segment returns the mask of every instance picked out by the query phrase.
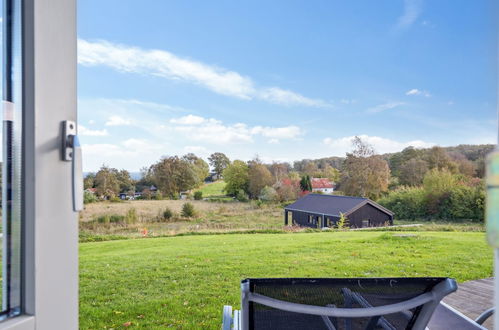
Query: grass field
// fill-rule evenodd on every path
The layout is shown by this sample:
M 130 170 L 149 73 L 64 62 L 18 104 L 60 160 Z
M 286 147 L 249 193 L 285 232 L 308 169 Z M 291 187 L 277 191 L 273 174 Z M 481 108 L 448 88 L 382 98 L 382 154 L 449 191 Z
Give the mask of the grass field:
M 176 217 L 169 220 L 157 220 L 158 216 L 167 208 L 171 209 L 174 213 L 178 215 L 186 201 L 176 200 L 139 200 L 114 203 L 108 202 L 93 203 L 85 205 L 85 209 L 80 215 L 80 231 L 84 234 L 103 236 L 116 235 L 130 237 L 140 237 L 143 230 L 147 228 L 149 236 L 155 236 L 174 235 L 189 232 L 204 233 L 209 232 L 213 233 L 233 231 L 264 230 L 281 230 L 283 226 L 282 209 L 279 205 L 266 205 L 259 207 L 252 203 L 246 203 L 232 202 L 228 203 L 201 201 L 188 201 L 194 205 L 197 215 L 188 219 Z M 137 223 L 131 224 L 103 225 L 95 223 L 95 219 L 103 215 L 124 215 L 131 209 L 135 209 L 138 217 Z
M 135 238 L 143 236 L 144 229 L 147 229 L 147 236 L 170 236 L 189 233 L 197 233 L 202 234 L 211 233 L 279 231 L 302 231 L 308 229 L 284 228 L 283 223 L 283 207 L 278 204 L 267 204 L 259 205 L 255 203 L 195 201 L 188 201 L 195 206 L 197 214 L 194 218 L 182 218 L 178 216 L 186 201 L 176 200 L 137 200 L 139 201 L 111 202 L 103 202 L 87 204 L 84 211 L 80 213 L 80 234 L 82 241 L 93 240 L 106 240 L 112 238 Z M 410 228 L 380 228 L 376 230 L 393 231 L 407 230 L 414 231 L 484 231 L 483 223 L 459 221 L 419 221 L 425 226 Z M 136 210 L 137 218 L 135 223 L 101 224 L 94 221 L 99 217 L 105 215 L 119 215 L 124 216 L 131 209 Z M 168 220 L 158 218 L 167 207 L 178 215 Z M 397 220 L 394 224 L 413 224 L 415 221 L 403 221 Z
M 229 304 L 239 308 L 240 293 L 239 281 L 247 277 L 365 277 L 388 276 L 450 276 L 460 281 L 488 277 L 492 275 L 492 250 L 486 245 L 483 233 L 463 232 L 413 232 L 409 235 L 387 232 L 356 232 L 298 233 L 294 234 L 222 235 L 188 236 L 87 243 L 80 244 L 80 328 L 85 329 L 104 329 L 134 327 L 151 329 L 171 327 L 177 329 L 220 329 L 222 305 Z
M 223 190 L 225 186 L 225 182 L 222 180 L 221 180 L 210 183 L 204 184 L 201 188 L 197 189 L 202 192 L 204 198 L 211 197 L 223 197 L 225 196 L 225 192 Z

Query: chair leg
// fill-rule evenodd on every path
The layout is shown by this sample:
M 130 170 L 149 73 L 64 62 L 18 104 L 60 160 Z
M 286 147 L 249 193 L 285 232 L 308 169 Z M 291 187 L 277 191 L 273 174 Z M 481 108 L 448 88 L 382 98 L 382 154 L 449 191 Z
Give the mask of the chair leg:
M 232 316 L 232 306 L 225 305 L 223 309 L 223 317 L 222 330 L 232 330 L 232 325 L 233 321 Z

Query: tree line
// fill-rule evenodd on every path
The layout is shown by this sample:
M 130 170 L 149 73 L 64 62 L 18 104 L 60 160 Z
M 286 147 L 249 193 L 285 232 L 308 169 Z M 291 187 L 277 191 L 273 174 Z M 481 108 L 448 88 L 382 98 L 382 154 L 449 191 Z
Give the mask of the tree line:
M 296 161 L 292 164 L 285 162 L 264 163 L 257 157 L 249 161 L 231 160 L 223 153 L 217 152 L 210 155 L 207 162 L 194 154 L 190 153 L 183 156 L 172 156 L 164 157 L 154 164 L 141 170 L 142 176 L 140 180 L 132 180 L 128 172 L 104 166 L 97 172 L 88 175 L 85 179 L 85 188 L 94 188 L 99 197 L 114 198 L 120 193 L 132 194 L 140 191 L 145 198 L 152 198 L 151 187 L 155 187 L 158 191 L 153 195 L 157 198 L 177 198 L 180 192 L 193 190 L 202 185 L 210 175 L 210 166 L 216 178 L 223 178 L 226 184 L 225 193 L 241 201 L 252 199 L 259 199 L 265 201 L 288 201 L 295 200 L 311 189 L 310 178 L 326 178 L 335 183 L 337 194 L 341 194 L 366 197 L 376 200 L 395 211 L 404 218 L 415 218 L 425 216 L 443 217 L 480 218 L 480 212 L 472 216 L 465 212 L 449 211 L 451 205 L 461 204 L 480 208 L 483 191 L 484 161 L 486 154 L 493 149 L 493 145 L 463 145 L 445 148 L 437 146 L 425 149 L 409 147 L 400 152 L 380 155 L 375 152 L 374 148 L 359 137 L 355 137 L 352 142 L 352 150 L 343 157 L 331 157 L 312 160 L 308 159 Z M 444 181 L 452 179 L 453 185 L 433 191 L 430 182 L 438 181 L 436 177 Z M 417 212 L 408 211 L 409 205 L 419 205 Z M 470 200 L 464 200 L 462 196 L 468 196 Z M 414 204 L 413 199 L 418 199 L 418 203 Z

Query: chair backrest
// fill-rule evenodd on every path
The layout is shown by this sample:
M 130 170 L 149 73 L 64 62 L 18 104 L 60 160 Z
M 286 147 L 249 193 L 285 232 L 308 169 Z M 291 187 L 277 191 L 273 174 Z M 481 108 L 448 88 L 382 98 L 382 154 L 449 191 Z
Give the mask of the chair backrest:
M 433 312 L 443 297 L 458 289 L 455 280 L 444 278 L 352 278 L 348 279 L 316 278 L 269 278 L 265 279 L 246 279 L 241 282 L 242 291 L 241 322 L 243 330 L 255 329 L 259 330 L 266 329 L 325 329 L 329 330 L 344 329 L 424 329 L 429 321 Z

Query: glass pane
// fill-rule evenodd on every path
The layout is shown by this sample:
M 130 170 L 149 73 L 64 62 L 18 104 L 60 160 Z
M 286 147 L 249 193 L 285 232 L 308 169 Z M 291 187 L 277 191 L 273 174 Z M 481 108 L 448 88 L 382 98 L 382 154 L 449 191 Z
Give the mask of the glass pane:
M 22 187 L 22 72 L 21 7 L 20 0 L 3 0 L 2 24 L 3 22 L 2 37 L 3 50 L 2 67 L 3 115 L 2 148 L 2 230 L 1 236 L 2 240 L 2 309 L 1 307 L 3 317 L 15 315 L 20 312 L 21 298 L 21 228 L 22 213 L 21 211 Z

